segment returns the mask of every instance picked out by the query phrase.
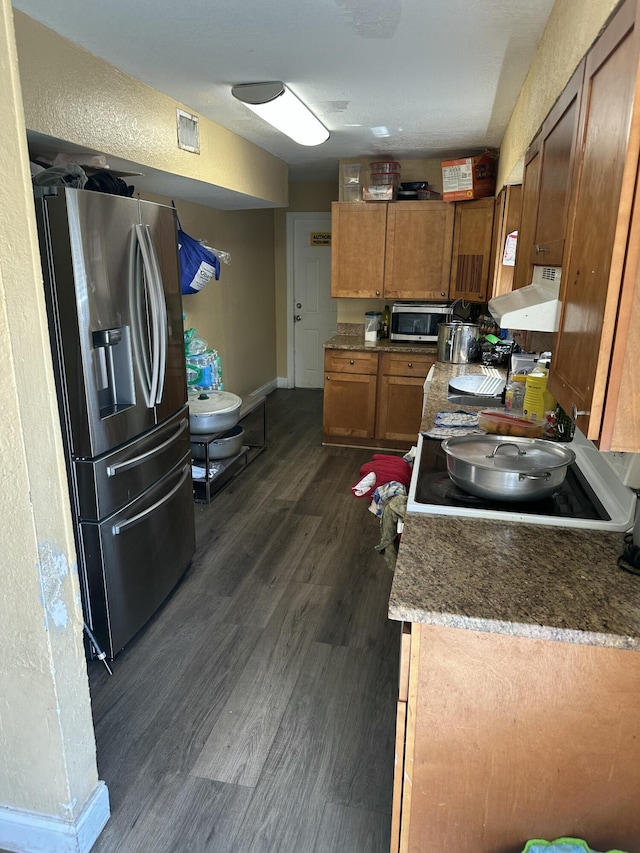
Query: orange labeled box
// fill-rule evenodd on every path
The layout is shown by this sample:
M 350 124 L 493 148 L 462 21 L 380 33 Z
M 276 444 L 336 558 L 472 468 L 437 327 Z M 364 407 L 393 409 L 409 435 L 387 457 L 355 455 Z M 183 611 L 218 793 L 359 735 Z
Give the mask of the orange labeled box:
M 495 195 L 497 156 L 492 152 L 486 152 L 479 156 L 441 161 L 442 170 L 443 190 L 442 197 L 444 201 L 458 201 L 475 199 Z

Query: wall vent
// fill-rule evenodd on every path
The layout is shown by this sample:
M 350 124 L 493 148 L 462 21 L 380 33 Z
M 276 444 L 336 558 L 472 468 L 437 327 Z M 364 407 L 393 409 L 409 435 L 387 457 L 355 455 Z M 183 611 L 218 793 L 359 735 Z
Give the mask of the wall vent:
M 193 153 L 200 154 L 199 135 L 199 122 L 198 117 L 177 108 L 177 131 L 178 147 Z

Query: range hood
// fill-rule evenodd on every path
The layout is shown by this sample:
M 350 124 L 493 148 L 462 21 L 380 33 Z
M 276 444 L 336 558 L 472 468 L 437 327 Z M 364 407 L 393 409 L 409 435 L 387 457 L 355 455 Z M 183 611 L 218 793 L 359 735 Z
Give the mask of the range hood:
M 501 328 L 508 329 L 547 332 L 554 332 L 558 330 L 561 304 L 559 300 L 559 291 L 561 275 L 561 267 L 551 267 L 535 266 L 532 283 L 524 287 L 491 299 L 488 304 L 491 315 Z

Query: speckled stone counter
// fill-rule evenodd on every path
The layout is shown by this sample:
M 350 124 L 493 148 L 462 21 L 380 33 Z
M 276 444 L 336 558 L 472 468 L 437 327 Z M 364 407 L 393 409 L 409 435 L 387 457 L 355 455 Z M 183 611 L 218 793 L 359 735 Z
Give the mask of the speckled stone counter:
M 640 578 L 619 570 L 615 561 L 623 549 L 623 534 L 439 515 L 407 514 L 388 607 L 391 619 L 558 641 L 640 650 Z M 436 365 L 421 428 L 428 430 L 437 411 L 452 407 L 445 401 L 449 378 L 467 372 L 481 372 L 481 365 Z
M 461 409 L 460 405 L 451 404 L 447 399 L 448 384 L 451 379 L 463 375 L 475 375 L 486 373 L 488 369 L 479 363 L 463 364 L 444 364 L 439 362 L 435 364 L 433 378 L 429 388 L 427 404 L 423 413 L 423 419 L 421 425 L 421 431 L 426 431 L 432 426 L 437 412 L 441 411 Z M 506 370 L 499 368 L 489 368 L 493 371 L 497 370 L 502 376 L 506 376 Z M 465 406 L 470 411 L 479 411 L 479 407 Z
M 381 339 L 374 343 L 364 342 L 364 329 L 363 331 L 350 334 L 338 334 L 323 344 L 325 349 L 358 350 L 365 350 L 375 352 L 421 353 L 435 355 L 437 348 L 435 344 L 421 344 L 401 343 L 385 339 Z

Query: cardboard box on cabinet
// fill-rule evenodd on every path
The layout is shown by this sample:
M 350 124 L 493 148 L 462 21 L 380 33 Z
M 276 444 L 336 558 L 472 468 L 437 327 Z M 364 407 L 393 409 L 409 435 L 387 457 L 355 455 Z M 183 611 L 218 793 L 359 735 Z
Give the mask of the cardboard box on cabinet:
M 488 151 L 481 155 L 470 157 L 442 161 L 443 201 L 459 201 L 477 199 L 495 195 L 497 164 L 497 155 Z

